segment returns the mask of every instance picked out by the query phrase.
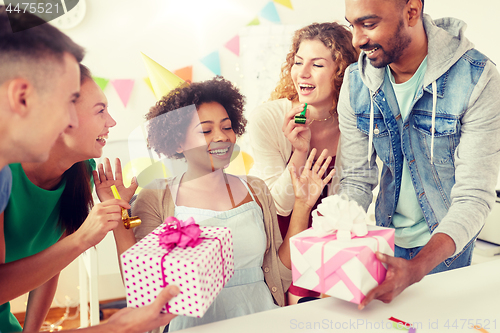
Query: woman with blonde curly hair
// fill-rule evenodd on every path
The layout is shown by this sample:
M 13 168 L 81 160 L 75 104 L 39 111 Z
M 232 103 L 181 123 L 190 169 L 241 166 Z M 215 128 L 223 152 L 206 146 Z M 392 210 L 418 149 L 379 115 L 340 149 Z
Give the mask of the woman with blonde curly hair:
M 295 200 L 291 177 L 286 167 L 292 162 L 297 168 L 304 168 L 309 151 L 315 148 L 319 151 L 326 149 L 333 158 L 329 168 L 333 168 L 340 134 L 336 108 L 340 90 L 346 68 L 358 59 L 358 51 L 352 45 L 352 34 L 348 28 L 332 21 L 332 23 L 315 23 L 295 31 L 291 48 L 282 67 L 279 83 L 271 95 L 271 100 L 255 109 L 249 117 L 249 130 L 255 163 L 250 173 L 264 180 L 270 190 L 276 205 L 281 233 L 286 234 Z M 288 302 L 293 305 L 301 297 L 319 295 L 292 285 L 289 290 Z M 306 108 L 306 124 L 295 124 L 294 117 Z M 326 195 L 334 193 L 334 186 L 330 184 L 325 189 L 318 202 Z M 309 213 L 309 226 L 312 221 Z

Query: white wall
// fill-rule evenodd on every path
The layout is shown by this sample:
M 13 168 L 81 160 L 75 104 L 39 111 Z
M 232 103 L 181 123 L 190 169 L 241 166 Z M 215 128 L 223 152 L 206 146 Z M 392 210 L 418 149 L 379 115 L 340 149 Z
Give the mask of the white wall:
M 87 14 L 83 22 L 77 27 L 66 31 L 72 38 L 88 50 L 84 63 L 90 67 L 94 75 L 113 79 L 128 78 L 137 79 L 128 106 L 124 108 L 115 91 L 109 84 L 106 91 L 110 104 L 110 111 L 119 124 L 111 132 L 110 140 L 127 139 L 129 134 L 143 119 L 144 115 L 155 102 L 154 97 L 142 80 L 147 74 L 140 55 L 142 51 L 171 71 L 187 66 L 193 66 L 193 81 L 199 81 L 211 78 L 214 74 L 203 65 L 199 60 L 213 51 L 219 50 L 221 61 L 222 75 L 241 86 L 241 59 L 222 46 L 237 34 L 245 30 L 245 25 L 259 15 L 260 10 L 267 4 L 269 0 L 213 0 L 209 1 L 197 0 L 148 0 L 144 1 L 128 0 L 87 0 Z M 500 45 L 495 39 L 494 22 L 500 12 L 500 2 L 493 0 L 477 0 L 473 5 L 463 0 L 426 0 L 425 11 L 434 17 L 453 16 L 462 19 L 468 23 L 467 36 L 475 43 L 477 48 L 498 63 L 500 59 Z M 305 25 L 315 22 L 337 20 L 344 23 L 344 0 L 292 0 L 293 10 L 278 4 L 276 6 L 282 24 L 292 24 Z M 261 25 L 273 25 L 273 23 L 261 18 Z M 245 86 L 242 92 L 247 95 L 253 93 Z
M 96 76 L 114 79 L 136 79 L 128 107 L 124 108 L 111 84 L 105 91 L 110 103 L 110 112 L 119 124 L 110 133 L 110 145 L 115 140 L 127 140 L 128 136 L 143 120 L 143 116 L 155 101 L 154 96 L 142 80 L 147 74 L 140 55 L 141 51 L 172 71 L 179 68 L 192 65 L 194 81 L 210 79 L 213 75 L 199 60 L 213 51 L 220 50 L 222 75 L 239 85 L 242 81 L 241 60 L 222 46 L 231 38 L 245 30 L 245 26 L 257 16 L 268 0 L 105 0 L 87 0 L 87 15 L 80 25 L 64 32 L 88 50 L 84 62 Z M 487 55 L 496 63 L 500 63 L 500 44 L 496 24 L 500 11 L 500 2 L 496 0 L 477 0 L 473 2 L 461 0 L 426 0 L 425 11 L 435 18 L 449 16 L 460 18 L 467 22 L 469 27 L 466 34 L 476 45 L 478 49 Z M 297 24 L 302 26 L 315 22 L 337 20 L 344 23 L 344 0 L 291 0 L 294 10 L 275 4 L 282 23 L 288 25 Z M 78 298 L 77 285 L 77 266 L 73 265 L 62 274 L 57 300 L 64 305 L 67 294 L 74 301 Z M 106 150 L 106 156 L 118 155 L 126 159 L 127 150 L 125 146 L 120 152 Z M 115 278 L 113 285 L 121 282 L 117 271 L 106 275 L 106 281 Z M 13 311 L 22 311 L 23 297 L 13 304 Z M 102 262 L 117 260 L 111 248 Z M 106 287 L 101 290 L 101 298 L 114 298 L 116 294 L 106 295 Z M 244 94 L 252 94 L 251 87 L 245 87 Z M 260 18 L 262 25 L 275 24 Z

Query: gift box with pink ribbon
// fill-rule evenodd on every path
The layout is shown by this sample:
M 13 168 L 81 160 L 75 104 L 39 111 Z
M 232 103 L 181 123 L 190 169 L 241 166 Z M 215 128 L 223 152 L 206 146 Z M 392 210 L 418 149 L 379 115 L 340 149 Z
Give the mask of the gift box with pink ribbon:
M 165 305 L 162 311 L 180 315 L 202 317 L 215 298 L 234 273 L 232 237 L 229 228 L 219 228 L 199 227 L 192 218 L 182 222 L 170 216 L 165 222 L 121 255 L 122 270 L 126 288 L 127 306 L 132 307 L 140 307 L 152 303 L 163 287 L 173 284 L 179 287 L 181 293 Z
M 325 294 L 358 304 L 362 301 L 368 292 L 385 280 L 386 268 L 375 256 L 376 251 L 390 255 L 394 255 L 394 229 L 367 225 L 367 217 L 365 212 L 357 203 L 335 194 L 324 199 L 312 213 L 313 219 L 312 227 L 294 236 L 290 240 L 293 283 L 297 286 Z

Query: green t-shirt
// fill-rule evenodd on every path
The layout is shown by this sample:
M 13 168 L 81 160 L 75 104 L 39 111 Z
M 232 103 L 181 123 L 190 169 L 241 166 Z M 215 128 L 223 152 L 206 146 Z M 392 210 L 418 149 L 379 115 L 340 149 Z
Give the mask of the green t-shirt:
M 399 199 L 392 221 L 391 226 L 395 228 L 395 244 L 400 247 L 405 248 L 412 248 L 425 245 L 430 240 L 431 235 L 419 204 L 415 190 L 412 182 L 407 160 L 404 159 Z M 427 56 L 421 64 L 411 79 L 401 84 L 396 84 L 388 65 L 387 71 L 397 99 L 403 121 L 405 121 L 411 112 L 411 107 L 418 89 L 422 84 L 427 66 Z
M 46 190 L 38 187 L 29 180 L 20 163 L 9 165 L 12 172 L 12 191 L 6 208 L 4 212 L 4 232 L 6 259 L 6 263 L 21 259 L 35 254 L 42 251 L 56 243 L 61 237 L 64 231 L 59 225 L 59 217 L 60 199 L 66 185 L 66 179 L 63 179 L 57 188 L 53 190 Z M 21 331 L 20 325 L 10 311 L 9 302 L 0 306 L 0 332 L 12 332 Z M 92 169 L 95 170 L 96 162 L 92 159 L 87 161 Z

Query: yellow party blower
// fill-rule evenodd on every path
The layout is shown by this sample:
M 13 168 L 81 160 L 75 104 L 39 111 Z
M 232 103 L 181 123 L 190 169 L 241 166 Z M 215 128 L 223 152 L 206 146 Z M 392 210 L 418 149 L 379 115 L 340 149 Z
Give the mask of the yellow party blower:
M 122 220 L 124 224 L 124 227 L 127 229 L 133 228 L 138 226 L 142 223 L 139 217 L 129 217 L 128 213 L 126 209 L 122 207 L 121 209 L 122 215 Z M 121 199 L 120 195 L 115 185 L 112 185 L 111 188 L 113 194 L 116 199 Z

